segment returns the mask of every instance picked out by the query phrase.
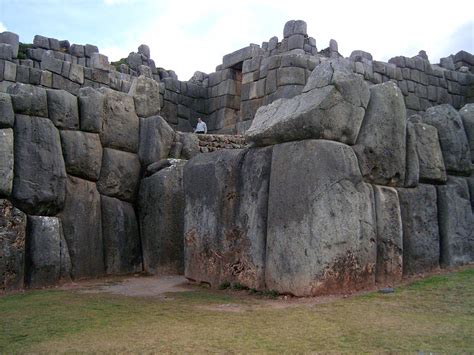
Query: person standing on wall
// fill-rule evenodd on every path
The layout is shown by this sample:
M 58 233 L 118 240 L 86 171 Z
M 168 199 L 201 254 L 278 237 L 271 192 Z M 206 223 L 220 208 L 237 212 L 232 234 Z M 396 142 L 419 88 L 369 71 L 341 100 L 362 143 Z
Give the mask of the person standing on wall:
M 207 132 L 207 126 L 205 122 L 199 117 L 198 120 L 198 122 L 194 131 L 194 133 L 201 134 L 206 134 Z

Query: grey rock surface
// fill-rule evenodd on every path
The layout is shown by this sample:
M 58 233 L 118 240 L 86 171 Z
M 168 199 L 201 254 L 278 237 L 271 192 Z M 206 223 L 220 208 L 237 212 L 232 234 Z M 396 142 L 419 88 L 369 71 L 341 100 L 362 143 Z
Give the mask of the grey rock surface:
M 161 116 L 151 116 L 153 117 L 140 118 L 140 136 L 139 151 L 138 153 L 141 163 L 145 166 L 163 159 L 167 158 L 170 152 L 171 146 L 175 138 L 175 132 Z
M 101 172 L 97 185 L 97 187 L 100 193 L 111 197 L 115 197 L 130 202 L 134 202 L 137 193 L 141 166 L 137 155 L 135 154 L 108 148 L 104 148 L 103 152 Z
M 392 285 L 402 279 L 403 269 L 403 233 L 400 206 L 397 192 L 394 188 L 382 186 L 373 185 L 374 190 L 377 228 L 377 247 L 376 280 L 377 284 L 388 284 Z
M 376 226 L 373 196 L 373 191 L 370 185 L 363 183 L 356 157 L 351 148 L 341 143 L 319 140 L 305 140 L 305 141 L 280 144 L 274 147 L 271 168 L 268 208 L 268 217 L 265 278 L 267 288 L 283 293 L 289 293 L 299 296 L 309 296 L 341 292 L 373 286 L 375 281 L 376 247 Z
M 90 87 L 84 87 L 79 90 L 78 101 L 79 99 L 80 121 L 80 126 L 81 130 L 95 133 L 99 133 L 101 131 L 104 118 L 105 114 L 105 96 L 101 93 L 97 91 Z
M 418 185 L 420 172 L 420 164 L 416 147 L 417 147 L 417 138 L 415 130 L 414 125 L 411 121 L 407 121 L 407 126 L 406 139 L 407 137 L 406 146 L 406 163 L 405 182 L 404 187 L 415 187 Z
M 402 93 L 395 83 L 391 82 L 370 86 L 370 99 L 354 149 L 357 155 L 362 174 L 367 181 L 383 185 L 394 186 L 403 186 L 405 181 L 406 161 L 406 109 Z
M 441 255 L 440 261 L 442 266 L 447 267 L 451 267 L 466 264 L 474 261 L 474 214 L 471 206 L 468 182 L 465 178 L 459 177 L 449 176 L 446 185 L 441 186 L 437 186 L 438 200 L 438 208 Z
M 13 185 L 14 169 L 14 149 L 13 130 L 9 128 L 7 129 L 0 129 L 0 196 L 4 196 L 7 197 L 11 195 Z
M 185 218 L 185 276 L 190 279 L 206 282 L 215 287 L 223 283 L 238 283 L 250 288 L 261 289 L 265 288 L 265 248 L 268 188 L 272 148 L 245 150 L 224 150 L 195 157 L 185 166 L 184 181 L 186 199 Z M 226 184 L 218 183 L 225 180 Z
M 0 128 L 12 128 L 14 124 L 14 114 L 12 102 L 10 95 L 5 93 L 0 92 Z
M 11 32 L 7 31 L 3 31 L 5 32 L 0 33 L 0 43 L 5 43 L 10 45 L 12 49 L 12 54 L 15 59 L 18 55 L 19 45 L 19 38 L 18 34 Z
M 29 287 L 40 287 L 54 285 L 62 279 L 70 279 L 69 273 L 71 268 L 69 252 L 64 237 L 61 223 L 59 218 L 55 217 L 33 216 L 28 216 L 27 221 L 26 258 L 26 282 Z
M 105 266 L 105 270 L 107 274 L 120 274 L 138 272 L 142 271 L 142 255 L 140 245 L 140 237 L 137 220 L 133 206 L 129 203 L 122 201 L 118 199 L 101 195 L 102 229 L 104 246 Z
M 47 95 L 45 89 L 40 87 L 21 83 L 16 83 L 8 88 L 7 92 L 11 95 L 13 106 L 15 113 L 29 115 L 33 116 L 48 117 Z
M 105 96 L 105 116 L 102 125 L 101 140 L 104 147 L 119 149 L 134 153 L 138 152 L 139 128 L 139 119 L 135 112 L 134 101 L 132 97 L 126 94 L 107 89 L 102 88 L 101 91 Z
M 47 90 L 48 106 L 49 117 L 56 127 L 64 129 L 79 129 L 79 114 L 77 97 L 64 90 Z
M 469 175 L 471 161 L 469 144 L 460 114 L 454 108 L 448 104 L 444 104 L 437 106 L 428 108 L 423 116 L 423 122 L 431 125 L 437 128 L 441 147 L 444 159 L 444 163 L 447 171 L 462 174 Z
M 60 131 L 62 149 L 67 173 L 75 176 L 94 181 L 98 180 L 101 167 L 102 157 L 102 148 L 99 136 L 98 134 L 76 131 Z
M 472 162 L 474 162 L 474 104 L 465 104 L 467 105 L 463 106 L 459 112 L 461 116 L 466 134 L 469 142 L 471 158 Z
M 185 205 L 183 181 L 183 168 L 186 160 L 174 160 L 171 165 L 146 178 L 141 181 L 138 199 L 138 211 L 140 226 L 143 255 L 144 270 L 152 274 L 163 273 L 182 273 L 184 269 L 183 245 L 184 211 Z
M 193 133 L 179 132 L 177 138 L 178 136 L 179 141 L 182 145 L 181 152 L 181 158 L 184 159 L 188 159 L 188 160 L 192 158 L 200 153 L 199 142 L 198 138 L 197 138 L 196 134 Z
M 409 189 L 405 188 L 397 188 L 400 204 L 403 228 L 403 271 L 404 275 L 409 275 L 431 271 L 439 266 L 440 248 L 440 243 L 438 224 L 437 197 L 435 186 L 424 184 L 419 184 L 418 187 Z
M 247 139 L 257 145 L 267 145 L 289 141 L 300 140 L 309 138 L 334 140 L 349 144 L 355 144 L 362 122 L 369 99 L 370 93 L 367 85 L 362 78 L 355 74 L 349 69 L 349 64 L 345 61 L 335 60 L 325 62 L 316 67 L 308 80 L 302 94 L 289 99 L 279 99 L 266 106 L 260 107 L 257 112 L 250 128 L 246 133 Z
M 138 116 L 143 117 L 148 117 L 153 116 L 159 113 L 161 105 L 161 97 L 159 91 L 159 87 L 158 83 L 154 80 L 141 75 L 137 78 L 134 78 L 128 94 L 134 98 L 136 112 Z
M 66 189 L 66 174 L 59 133 L 50 120 L 45 118 L 17 115 L 15 120 L 14 137 L 14 177 L 12 197 L 15 205 L 31 215 L 54 215 L 60 211 L 64 205 Z
M 2 291 L 22 288 L 24 284 L 25 245 L 27 219 L 25 214 L 20 210 L 14 207 L 12 203 L 5 199 L 0 199 L 0 289 Z
M 95 277 L 104 274 L 104 254 L 102 232 L 100 195 L 97 190 L 95 183 L 70 176 L 68 176 L 67 183 L 67 192 L 64 210 L 59 214 L 62 223 L 64 235 L 68 247 L 72 265 L 71 270 L 71 274 L 73 278 L 77 279 L 85 277 Z

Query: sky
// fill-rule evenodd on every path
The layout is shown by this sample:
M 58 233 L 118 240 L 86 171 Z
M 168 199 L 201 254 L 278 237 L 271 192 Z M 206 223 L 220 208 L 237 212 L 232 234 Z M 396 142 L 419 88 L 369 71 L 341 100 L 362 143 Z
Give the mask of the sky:
M 318 51 L 327 47 L 331 38 L 339 43 L 339 52 L 346 57 L 354 50 L 364 50 L 371 53 L 375 59 L 385 61 L 397 55 L 414 56 L 422 49 L 426 51 L 432 63 L 438 63 L 439 59 L 462 50 L 474 53 L 474 1 L 458 0 L 452 3 L 442 2 L 408 0 L 386 1 L 354 1 L 240 0 L 236 1 L 212 0 L 184 1 L 180 0 L 0 0 L 0 32 L 7 30 L 19 34 L 21 42 L 32 43 L 34 35 L 38 34 L 49 37 L 68 40 L 72 43 L 97 45 L 100 52 L 108 56 L 111 62 L 126 56 L 137 49 L 140 44 L 148 44 L 157 67 L 175 70 L 180 80 L 188 80 L 196 70 L 211 73 L 222 61 L 222 57 L 251 43 L 261 44 L 274 36 L 282 39 L 284 24 L 289 20 L 305 20 L 308 25 L 308 35 L 316 39 Z

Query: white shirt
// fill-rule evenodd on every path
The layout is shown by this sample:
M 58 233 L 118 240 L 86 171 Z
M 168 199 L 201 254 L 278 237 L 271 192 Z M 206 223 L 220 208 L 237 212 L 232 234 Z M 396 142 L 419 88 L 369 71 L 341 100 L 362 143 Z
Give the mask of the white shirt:
M 205 122 L 203 121 L 199 122 L 198 121 L 196 128 L 194 132 L 202 132 L 207 133 L 207 126 Z

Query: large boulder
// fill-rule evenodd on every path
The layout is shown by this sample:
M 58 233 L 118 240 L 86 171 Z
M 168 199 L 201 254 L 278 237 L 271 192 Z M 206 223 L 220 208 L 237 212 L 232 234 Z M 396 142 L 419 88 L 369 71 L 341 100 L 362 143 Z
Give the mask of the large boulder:
M 66 172 L 62 153 L 59 132 L 50 120 L 45 118 L 17 115 L 15 120 L 14 139 L 14 178 L 12 195 L 15 205 L 31 215 L 54 215 L 60 211 L 64 205 L 66 186 Z
M 12 191 L 13 181 L 14 154 L 14 150 L 13 129 L 0 129 L 0 196 L 10 196 Z
M 135 112 L 134 101 L 132 96 L 110 89 L 101 88 L 100 90 L 105 96 L 105 115 L 102 123 L 101 140 L 104 147 L 119 149 L 134 153 L 138 152 L 139 128 L 139 118 Z
M 175 132 L 161 116 L 151 116 L 153 117 L 140 118 L 140 133 L 139 154 L 140 162 L 146 166 L 163 159 L 167 158 L 170 152 L 171 146 L 175 138 Z
M 177 136 L 180 141 L 175 143 L 181 143 L 181 159 L 185 159 L 189 160 L 200 153 L 199 139 L 197 138 L 196 134 L 192 133 L 182 132 L 178 132 Z
M 200 155 L 192 159 L 185 167 L 184 182 L 186 198 L 185 220 L 185 276 L 190 279 L 208 283 L 215 287 L 223 283 L 237 283 L 250 288 L 265 289 L 265 245 L 267 225 L 267 207 L 272 147 L 262 149 L 240 150 L 223 150 L 213 153 Z
M 474 162 L 474 104 L 468 104 L 461 108 L 459 112 L 461 116 L 466 134 L 469 142 L 471 158 L 472 162 Z
M 433 126 L 422 123 L 414 123 L 413 127 L 416 137 L 416 141 L 415 145 L 419 163 L 419 177 L 420 181 L 428 183 L 442 183 L 446 182 L 447 176 L 442 153 L 439 141 L 438 130 Z
M 60 220 L 58 217 L 28 216 L 26 250 L 26 282 L 29 287 L 39 287 L 53 285 L 61 280 L 70 278 L 71 262 L 67 245 L 65 241 Z
M 442 152 L 444 159 L 444 163 L 447 171 L 457 174 L 469 175 L 471 168 L 471 161 L 469 145 L 461 116 L 451 105 L 447 104 L 437 106 L 428 108 L 423 116 L 423 122 L 431 125 L 437 128 Z
M 66 200 L 64 209 L 60 214 L 65 239 L 68 246 L 72 264 L 71 274 L 74 278 L 91 277 L 95 277 L 104 273 L 104 254 L 102 234 L 100 196 L 97 190 L 95 183 L 70 176 L 68 175 Z
M 24 283 L 25 247 L 26 224 L 27 222 L 26 214 L 14 207 L 12 203 L 5 199 L 0 199 L 0 291 L 22 288 Z
M 438 208 L 441 255 L 441 266 L 450 267 L 469 263 L 474 261 L 474 216 L 470 200 L 469 187 L 465 178 L 459 177 L 449 176 L 447 184 L 442 186 L 437 186 L 438 198 Z
M 60 131 L 62 149 L 67 173 L 90 180 L 94 181 L 98 180 L 101 167 L 102 157 L 102 148 L 99 136 L 98 134 L 76 131 Z
M 105 270 L 107 274 L 118 274 L 138 272 L 142 270 L 142 255 L 140 247 L 140 238 L 137 221 L 133 205 L 115 198 L 109 197 L 101 195 L 102 221 L 102 226 L 104 247 L 105 263 Z
M 34 116 L 48 117 L 47 94 L 44 88 L 27 84 L 17 83 L 8 88 L 7 92 L 10 94 L 15 113 Z
M 420 164 L 417 151 L 417 139 L 415 130 L 414 126 L 412 122 L 408 121 L 407 126 L 406 139 L 407 137 L 406 146 L 406 161 L 405 182 L 404 187 L 415 187 L 418 185 L 420 172 Z
M 349 144 L 355 144 L 365 113 L 370 95 L 368 86 L 361 77 L 353 73 L 348 62 L 340 60 L 325 61 L 316 67 L 309 78 L 302 94 L 289 99 L 279 99 L 267 106 L 260 107 L 257 112 L 250 128 L 246 133 L 247 139 L 257 145 L 266 145 L 289 141 L 299 140 L 311 138 L 334 140 Z
M 354 148 L 358 158 L 362 174 L 366 180 L 377 184 L 393 186 L 403 186 L 405 181 L 406 159 L 406 109 L 402 93 L 395 83 L 387 82 L 382 84 L 371 86 L 370 91 L 370 99 L 362 125 L 357 140 L 357 144 Z
M 102 166 L 97 186 L 100 193 L 111 197 L 116 197 L 125 201 L 134 202 L 138 188 L 141 166 L 137 155 L 130 153 L 108 148 L 103 149 Z
M 183 244 L 184 214 L 185 202 L 184 198 L 183 175 L 184 160 L 173 160 L 169 166 L 162 169 L 141 181 L 138 199 L 138 207 L 143 255 L 144 270 L 152 274 L 161 273 L 182 273 L 184 268 Z
M 134 79 L 128 93 L 130 95 L 134 98 L 136 112 L 138 116 L 143 117 L 147 117 L 157 115 L 160 110 L 161 104 L 161 100 L 159 91 L 159 87 L 158 83 L 154 80 L 150 78 L 145 77 L 144 75 L 140 75 L 139 77 Z
M 267 288 L 283 293 L 289 293 L 299 296 L 311 296 L 329 293 L 344 292 L 373 286 L 375 281 L 376 247 L 376 225 L 373 196 L 373 191 L 370 185 L 363 182 L 355 154 L 349 146 L 335 142 L 319 140 L 307 140 L 281 144 L 274 147 L 271 168 L 268 209 L 266 260 L 265 278 Z
M 375 206 L 376 210 L 377 230 L 377 252 L 376 275 L 376 282 L 380 284 L 392 285 L 396 282 L 401 280 L 403 272 L 403 233 L 400 206 L 397 192 L 394 188 L 374 185 Z
M 409 275 L 431 271 L 439 266 L 440 247 L 439 240 L 437 201 L 436 187 L 431 185 L 420 184 L 415 188 L 397 188 L 399 198 L 403 229 L 403 271 L 404 275 Z
M 90 87 L 84 87 L 79 90 L 78 101 L 79 99 L 80 119 L 80 128 L 84 131 L 96 133 L 100 133 L 102 128 L 102 124 L 104 120 L 105 114 L 105 96 L 101 93 L 97 91 Z
M 0 92 L 0 128 L 12 128 L 14 124 L 14 114 L 11 96 L 8 94 Z
M 77 97 L 64 90 L 47 90 L 48 108 L 49 117 L 56 127 L 64 129 L 79 129 L 79 113 Z

